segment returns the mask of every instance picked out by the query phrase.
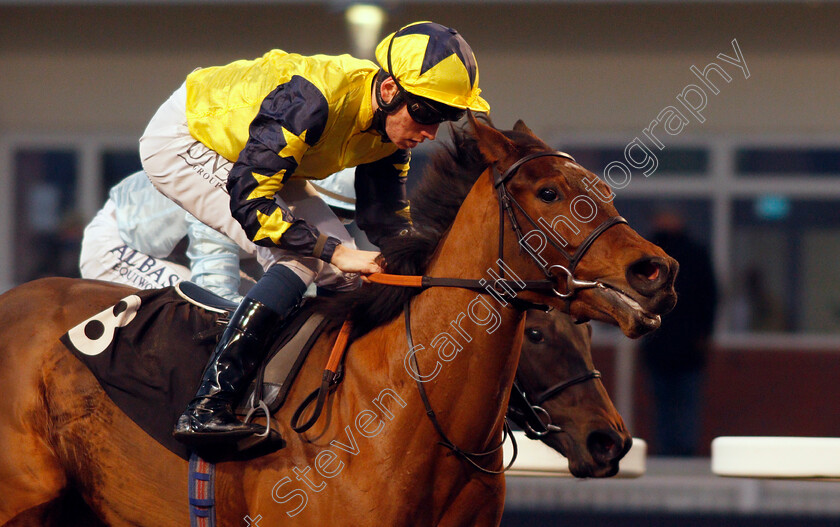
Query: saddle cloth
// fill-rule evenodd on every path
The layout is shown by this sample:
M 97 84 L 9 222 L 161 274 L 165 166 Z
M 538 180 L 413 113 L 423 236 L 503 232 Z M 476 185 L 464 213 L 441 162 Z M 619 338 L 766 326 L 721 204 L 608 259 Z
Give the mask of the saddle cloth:
M 166 448 L 188 461 L 190 450 L 171 436 L 174 424 L 194 395 L 205 367 L 235 305 L 192 284 L 182 282 L 177 286 L 160 289 L 137 291 L 71 329 L 61 337 L 62 343 L 89 368 L 112 401 L 149 435 Z M 290 320 L 273 345 L 238 411 L 243 414 L 250 410 L 252 402 L 262 400 L 272 413 L 281 407 L 286 395 L 310 348 L 327 323 L 321 315 L 310 315 L 311 310 L 301 308 Z

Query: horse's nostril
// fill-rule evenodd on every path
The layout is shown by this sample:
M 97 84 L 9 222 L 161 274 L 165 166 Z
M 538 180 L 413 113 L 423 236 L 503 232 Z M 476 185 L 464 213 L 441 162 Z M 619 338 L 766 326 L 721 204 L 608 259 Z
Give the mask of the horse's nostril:
M 667 283 L 671 272 L 668 264 L 663 258 L 655 257 L 645 257 L 634 262 L 627 267 L 626 278 L 633 289 L 645 296 L 651 296 L 657 293 L 662 286 Z
M 639 277 L 652 282 L 658 279 L 663 272 L 664 263 L 653 260 L 643 260 L 633 264 L 630 269 L 632 273 Z
M 587 448 L 590 454 L 595 461 L 602 464 L 608 464 L 616 460 L 616 458 L 622 455 L 622 441 L 616 432 L 609 430 L 597 430 L 590 433 L 587 439 Z

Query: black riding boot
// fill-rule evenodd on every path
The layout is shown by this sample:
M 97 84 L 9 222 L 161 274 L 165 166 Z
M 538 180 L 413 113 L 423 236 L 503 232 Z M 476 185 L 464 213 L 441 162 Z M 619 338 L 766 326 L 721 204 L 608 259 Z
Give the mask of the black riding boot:
M 284 317 L 258 301 L 246 297 L 233 314 L 204 372 L 200 386 L 195 397 L 178 420 L 173 432 L 175 438 L 188 445 L 199 445 L 234 441 L 265 430 L 265 425 L 247 424 L 239 420 L 234 413 L 234 407 L 238 404 L 266 353 L 267 342 L 279 327 Z

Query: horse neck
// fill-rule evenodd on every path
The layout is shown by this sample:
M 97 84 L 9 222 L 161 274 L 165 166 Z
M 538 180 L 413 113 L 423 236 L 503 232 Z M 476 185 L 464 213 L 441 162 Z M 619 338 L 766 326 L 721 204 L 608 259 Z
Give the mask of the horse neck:
M 489 294 L 458 288 L 434 287 L 415 298 L 411 305 L 412 334 L 415 346 L 422 344 L 426 349 L 417 353 L 421 374 L 432 373 L 437 364 L 441 365 L 440 375 L 424 384 L 433 405 L 445 410 L 448 417 L 444 428 L 453 431 L 450 439 L 463 448 L 486 448 L 487 444 L 498 442 L 498 436 L 519 356 L 524 317 L 522 313 L 499 303 Z M 498 256 L 498 203 L 489 177 L 486 172 L 478 180 L 462 205 L 451 228 L 439 246 L 425 274 L 435 277 L 490 279 L 487 269 L 496 269 Z M 451 352 L 456 344 L 464 347 L 451 361 L 441 360 L 440 353 Z

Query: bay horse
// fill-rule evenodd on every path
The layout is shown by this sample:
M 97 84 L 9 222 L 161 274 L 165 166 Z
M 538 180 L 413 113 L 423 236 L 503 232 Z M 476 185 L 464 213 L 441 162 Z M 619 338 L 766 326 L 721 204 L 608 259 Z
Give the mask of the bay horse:
M 219 463 L 215 476 L 216 517 L 218 525 L 354 525 L 499 525 L 504 503 L 504 476 L 495 473 L 502 465 L 501 441 L 504 416 L 519 357 L 525 306 L 547 305 L 580 319 L 595 319 L 618 325 L 627 337 L 637 337 L 655 329 L 676 300 L 673 284 L 678 264 L 619 219 L 606 186 L 567 155 L 554 152 L 521 123 L 503 133 L 470 117 L 471 130 L 456 140 L 455 148 L 437 159 L 437 177 L 424 179 L 426 200 L 416 200 L 413 206 L 440 209 L 437 235 L 408 235 L 424 250 L 410 249 L 405 252 L 426 255 L 422 270 L 427 277 L 461 279 L 455 286 L 399 288 L 371 283 L 345 301 L 355 333 L 345 358 L 344 378 L 315 428 L 299 436 L 288 425 L 292 411 L 320 381 L 334 334 L 323 335 L 313 349 L 274 424 L 288 443 L 284 449 L 250 461 Z M 27 283 L 0 295 L 0 382 L 5 396 L 0 415 L 0 525 L 57 525 L 52 506 L 73 488 L 102 522 L 112 526 L 183 526 L 190 521 L 187 500 L 187 463 L 155 442 L 113 405 L 90 372 L 57 340 L 65 331 L 133 292 L 127 287 L 90 281 L 54 278 Z M 389 273 L 400 271 L 399 255 L 384 252 Z M 587 221 L 575 226 L 567 220 L 575 215 Z M 574 210 L 583 201 L 592 211 Z M 490 452 L 475 459 L 466 452 Z M 489 287 L 476 292 L 479 278 Z
M 535 427 L 522 416 L 522 410 L 515 406 L 509 408 L 508 416 L 523 428 L 531 439 L 539 439 L 568 459 L 570 472 L 576 477 L 610 477 L 618 473 L 619 463 L 632 446 L 632 438 L 603 385 L 600 372 L 595 368 L 591 353 L 591 324 L 577 324 L 567 315 L 557 310 L 548 312 L 532 309 L 527 312 L 519 366 L 516 375 L 517 386 L 524 392 L 539 421 Z

